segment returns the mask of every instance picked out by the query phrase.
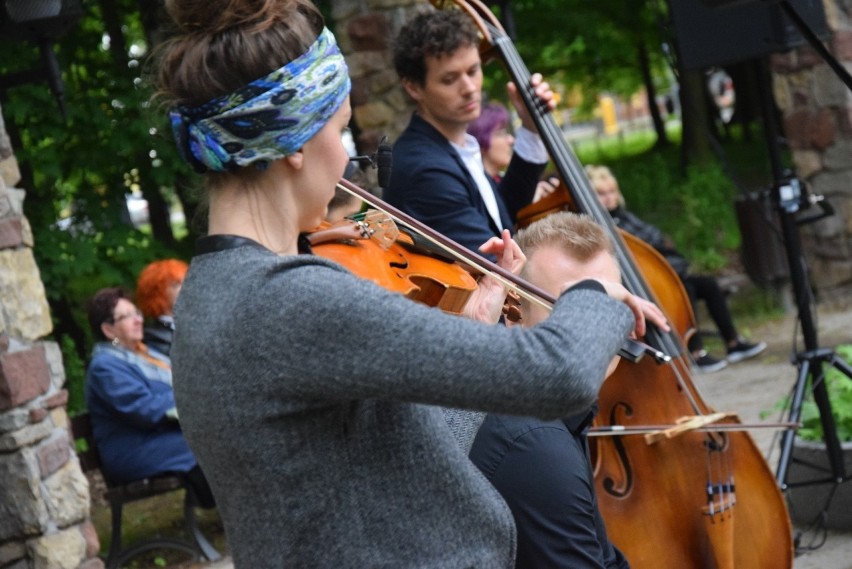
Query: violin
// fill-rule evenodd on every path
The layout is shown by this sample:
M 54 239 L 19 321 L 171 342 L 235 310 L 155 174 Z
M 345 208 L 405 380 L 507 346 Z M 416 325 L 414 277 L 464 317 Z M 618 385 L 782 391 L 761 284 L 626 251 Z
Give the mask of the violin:
M 570 207 L 594 218 L 611 234 L 625 286 L 634 294 L 656 302 L 674 325 L 667 334 L 651 326 L 645 340 L 674 358 L 663 366 L 647 360 L 631 366 L 619 366 L 604 384 L 599 399 L 598 428 L 638 428 L 648 425 L 676 425 L 683 416 L 693 418 L 663 437 L 648 441 L 642 437 L 610 436 L 595 443 L 594 466 L 598 500 L 610 540 L 621 549 L 634 569 L 669 567 L 681 569 L 790 568 L 794 559 L 790 518 L 776 480 L 751 437 L 738 426 L 735 416 L 719 415 L 703 400 L 691 377 L 692 370 L 682 337 L 694 329 L 694 318 L 687 295 L 672 268 L 648 244 L 621 234 L 597 199 L 588 177 L 550 114 L 542 108 L 530 85 L 530 74 L 495 15 L 479 0 L 430 0 L 438 8 L 461 9 L 471 17 L 481 32 L 483 57 L 497 56 L 505 65 L 531 115 L 570 198 Z M 537 215 L 547 215 L 546 204 L 556 202 L 563 209 L 568 201 L 558 195 L 539 205 Z
M 454 314 L 461 314 L 465 304 L 476 287 L 476 277 L 486 274 L 499 281 L 510 291 L 502 311 L 506 318 L 515 321 L 520 319 L 518 297 L 522 297 L 547 309 L 552 309 L 556 299 L 547 292 L 441 234 L 347 180 L 341 179 L 336 187 L 361 199 L 377 210 L 359 219 L 346 219 L 335 225 L 324 224 L 307 236 L 313 253 L 337 262 L 355 274 L 409 298 Z M 670 361 L 671 357 L 657 348 L 635 339 L 626 337 L 617 355 L 634 364 L 649 355 L 657 362 Z M 393 220 L 402 224 L 403 230 L 399 230 Z
M 399 293 L 414 301 L 438 308 L 448 313 L 461 314 L 465 305 L 477 287 L 477 281 L 469 271 L 445 257 L 431 253 L 423 247 L 415 247 L 415 238 L 409 233 L 401 232 L 397 225 L 386 215 L 374 210 L 356 219 L 345 219 L 335 225 L 325 224 L 307 236 L 313 253 L 338 263 L 387 290 Z

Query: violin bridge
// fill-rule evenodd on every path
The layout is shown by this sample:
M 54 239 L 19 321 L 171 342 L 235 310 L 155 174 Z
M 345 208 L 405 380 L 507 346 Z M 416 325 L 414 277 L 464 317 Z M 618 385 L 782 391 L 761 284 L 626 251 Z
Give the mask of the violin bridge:
M 362 234 L 366 238 L 373 238 L 384 250 L 388 250 L 396 241 L 400 233 L 396 224 L 390 216 L 383 212 L 371 209 L 365 212 L 362 220 L 358 222 L 362 229 Z

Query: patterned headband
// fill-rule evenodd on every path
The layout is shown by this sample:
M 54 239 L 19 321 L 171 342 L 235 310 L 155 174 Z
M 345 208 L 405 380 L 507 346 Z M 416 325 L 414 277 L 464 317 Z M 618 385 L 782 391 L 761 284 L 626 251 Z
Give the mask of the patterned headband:
M 169 115 L 177 145 L 183 159 L 190 163 L 196 171 L 232 171 L 252 163 L 264 170 L 270 162 L 295 153 L 324 126 L 340 107 L 349 93 L 351 85 L 346 64 L 330 31 L 326 27 L 306 53 L 265 77 L 254 81 L 232 93 L 212 100 L 198 107 L 179 106 L 171 110 Z

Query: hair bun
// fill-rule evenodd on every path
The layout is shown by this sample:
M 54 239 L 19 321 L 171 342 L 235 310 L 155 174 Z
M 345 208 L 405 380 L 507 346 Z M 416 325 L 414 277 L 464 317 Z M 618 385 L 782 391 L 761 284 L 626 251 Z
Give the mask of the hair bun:
M 235 25 L 260 18 L 270 9 L 275 0 L 165 0 L 166 10 L 182 31 L 187 32 L 196 32 L 202 30 L 213 35 Z

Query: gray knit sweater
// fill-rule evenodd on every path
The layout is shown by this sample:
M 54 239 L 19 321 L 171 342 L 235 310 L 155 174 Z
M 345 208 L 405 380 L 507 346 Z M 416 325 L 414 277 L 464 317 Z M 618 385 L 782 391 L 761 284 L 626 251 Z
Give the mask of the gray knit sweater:
M 337 265 L 310 255 L 281 257 L 259 247 L 245 246 L 195 257 L 176 306 L 177 331 L 172 351 L 174 386 L 184 432 L 214 490 L 237 569 L 345 567 L 512 568 L 515 545 L 513 521 L 508 508 L 458 447 L 438 406 L 556 418 L 586 409 L 595 399 L 607 365 L 632 326 L 632 316 L 625 306 L 592 289 L 567 292 L 556 304 L 551 318 L 532 329 L 487 325 L 422 306 L 358 278 Z

